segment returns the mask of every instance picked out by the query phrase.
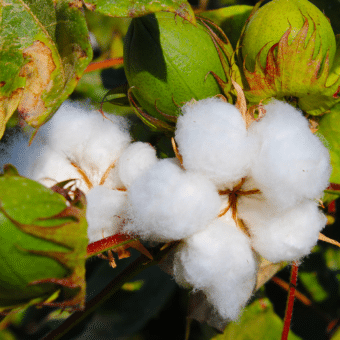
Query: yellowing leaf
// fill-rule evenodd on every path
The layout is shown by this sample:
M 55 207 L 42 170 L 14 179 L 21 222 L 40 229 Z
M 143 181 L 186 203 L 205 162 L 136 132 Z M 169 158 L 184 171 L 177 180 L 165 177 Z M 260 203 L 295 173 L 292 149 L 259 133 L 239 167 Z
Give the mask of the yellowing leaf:
M 0 137 L 2 136 L 7 122 L 16 109 L 24 120 L 33 127 L 39 127 L 56 111 L 61 104 L 72 92 L 81 75 L 92 57 L 92 50 L 88 38 L 88 33 L 85 19 L 80 7 L 70 6 L 66 0 L 55 1 L 49 0 L 44 1 L 10 0 L 0 3 L 0 118 Z

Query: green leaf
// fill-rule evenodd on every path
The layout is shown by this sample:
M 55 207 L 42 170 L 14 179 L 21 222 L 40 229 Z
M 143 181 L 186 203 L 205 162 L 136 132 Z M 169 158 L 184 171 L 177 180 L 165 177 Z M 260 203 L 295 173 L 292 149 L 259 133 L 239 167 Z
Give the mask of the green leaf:
M 330 183 L 340 183 L 340 141 L 339 137 L 340 131 L 340 104 L 336 104 L 330 111 L 320 118 L 319 127 L 317 133 L 321 138 L 324 142 L 329 151 L 331 160 L 332 172 L 330 179 Z M 334 195 L 327 192 L 323 200 L 327 202 L 331 201 L 339 196 L 338 195 Z
M 52 305 L 83 307 L 85 295 L 85 263 L 87 243 L 87 226 L 85 216 L 85 197 L 78 191 L 74 192 L 74 200 L 67 202 L 63 196 L 34 181 L 20 176 L 14 172 L 10 167 L 0 178 L 0 265 L 2 269 L 0 275 L 0 311 L 27 305 L 34 303 Z M 54 303 L 52 302 L 59 297 L 60 302 Z
M 144 284 L 144 281 L 142 280 L 135 280 L 137 281 L 127 282 L 122 285 L 121 289 L 125 291 L 131 292 L 138 291 L 141 289 Z
M 56 111 L 61 104 L 72 92 L 76 84 L 92 57 L 92 50 L 89 42 L 86 22 L 81 8 L 69 5 L 66 0 L 55 1 L 49 0 L 44 1 L 34 0 L 9 0 L 0 4 L 0 67 L 1 71 L 0 80 L 0 136 L 2 136 L 7 122 L 16 109 L 29 125 L 39 127 Z
M 16 338 L 10 331 L 5 329 L 6 330 L 1 330 L 0 333 L 0 340 L 16 340 Z
M 299 277 L 299 279 L 303 285 L 307 288 L 309 292 L 312 296 L 314 301 L 319 302 L 326 300 L 329 296 L 328 292 L 321 286 L 318 280 L 317 273 L 318 272 L 300 272 Z
M 242 5 L 238 5 L 234 6 L 226 7 L 215 10 L 212 10 L 200 13 L 198 15 L 211 20 L 221 28 L 227 36 L 233 47 L 235 49 L 238 41 L 241 35 L 242 29 L 252 10 L 254 6 Z
M 131 0 L 127 1 L 107 0 L 85 0 L 84 3 L 88 9 L 107 15 L 115 17 L 128 17 L 133 18 L 161 11 L 172 12 L 195 24 L 195 17 L 190 5 L 186 0 L 160 0 L 156 1 L 152 0 Z
M 280 339 L 283 327 L 283 322 L 275 313 L 269 299 L 258 299 L 246 308 L 239 322 L 230 323 L 223 334 L 215 336 L 210 340 L 264 340 L 262 339 L 271 340 L 275 340 Z M 290 331 L 288 338 L 290 340 L 297 340 L 301 339 Z
M 112 42 L 118 33 L 119 36 L 124 36 L 126 33 L 131 20 L 130 18 L 126 18 L 112 17 L 104 15 L 98 12 L 85 11 L 85 16 L 89 31 L 93 33 L 98 43 L 100 48 L 104 53 L 110 50 L 112 46 Z M 110 56 L 112 58 L 114 57 L 111 53 Z M 115 51 L 109 51 L 111 52 L 115 53 Z
M 340 340 L 340 328 L 339 328 L 332 337 L 331 340 Z
M 327 265 L 327 267 L 334 271 L 338 271 L 340 268 L 340 252 L 338 249 L 332 248 L 328 248 L 325 253 L 325 257 Z

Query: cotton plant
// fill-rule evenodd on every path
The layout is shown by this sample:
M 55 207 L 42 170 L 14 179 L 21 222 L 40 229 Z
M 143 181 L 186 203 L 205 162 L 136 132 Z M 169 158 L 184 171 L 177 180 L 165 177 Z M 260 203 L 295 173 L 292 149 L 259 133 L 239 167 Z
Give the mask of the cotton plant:
M 311 132 L 308 121 L 299 110 L 284 102 L 273 100 L 262 108 L 259 116 L 250 120 L 238 105 L 229 104 L 221 96 L 185 103 L 177 122 L 174 147 L 177 158 L 161 160 L 147 170 L 130 185 L 128 194 L 129 212 L 129 221 L 124 227 L 125 232 L 139 235 L 143 239 L 158 242 L 181 241 L 173 257 L 172 272 L 177 282 L 184 286 L 203 291 L 208 301 L 223 319 L 236 320 L 252 294 L 255 286 L 260 256 L 274 263 L 285 261 L 297 261 L 308 255 L 318 239 L 319 233 L 326 223 L 326 218 L 319 208 L 319 201 L 328 183 L 331 170 L 328 151 L 318 137 Z
M 132 182 L 146 169 L 157 162 L 155 149 L 148 143 L 132 142 L 128 129 L 128 121 L 120 116 L 104 116 L 98 111 L 88 106 L 66 101 L 56 113 L 51 120 L 39 129 L 30 147 L 28 137 L 24 134 L 20 133 L 13 136 L 9 141 L 9 145 L 4 148 L 2 158 L 2 164 L 11 163 L 15 165 L 22 175 L 38 181 L 48 187 L 67 180 L 75 180 L 75 187 L 80 189 L 86 194 L 87 206 L 88 236 L 90 243 L 118 233 L 126 216 L 126 209 L 127 191 Z

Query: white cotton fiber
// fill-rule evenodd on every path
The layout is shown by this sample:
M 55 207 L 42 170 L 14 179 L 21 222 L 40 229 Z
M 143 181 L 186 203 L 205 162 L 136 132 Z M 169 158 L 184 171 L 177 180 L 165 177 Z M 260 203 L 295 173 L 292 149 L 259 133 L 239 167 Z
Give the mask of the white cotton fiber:
M 217 98 L 209 98 L 193 103 L 188 103 L 182 109 L 183 115 L 178 117 L 177 125 L 175 136 L 179 151 L 183 158 L 183 165 L 188 170 L 198 171 L 204 174 L 216 184 L 219 188 L 227 187 L 231 183 L 235 183 L 248 174 L 249 167 L 254 151 L 254 141 L 248 138 L 245 123 L 240 113 L 236 107 Z
M 121 155 L 117 165 L 120 178 L 125 187 L 129 187 L 135 179 L 157 162 L 156 150 L 149 144 L 140 142 L 135 142 L 128 146 Z
M 278 212 L 274 206 L 269 204 L 265 201 L 248 198 L 244 198 L 240 201 L 238 210 L 240 219 L 242 218 L 251 234 L 252 246 L 261 256 L 272 262 L 290 261 L 297 260 L 309 254 L 312 248 L 317 243 L 319 232 L 323 229 L 326 224 L 326 218 L 323 213 L 319 210 L 317 202 L 306 200 L 283 213 Z
M 259 188 L 267 198 L 282 209 L 291 207 L 304 199 L 320 198 L 324 189 L 327 187 L 331 171 L 329 154 L 327 149 L 318 138 L 309 129 L 307 119 L 296 109 L 286 103 L 274 100 L 269 105 L 265 106 L 266 114 L 259 122 L 253 122 L 249 129 L 249 133 L 259 139 L 259 149 L 251 168 L 251 175 Z
M 30 170 L 35 159 L 39 155 L 39 151 L 41 144 L 39 146 L 33 145 L 29 146 L 29 137 L 20 130 L 15 132 L 13 130 L 12 134 L 4 144 L 1 140 L 0 149 L 0 166 L 2 171 L 4 165 L 8 163 L 14 165 L 22 176 L 30 177 Z
M 184 171 L 170 159 L 165 159 L 158 162 L 133 182 L 129 189 L 128 197 L 131 208 L 131 217 L 133 221 L 126 226 L 126 231 L 139 234 L 142 238 L 157 241 L 165 241 L 178 240 L 188 236 L 200 230 L 210 223 L 218 214 L 221 202 L 219 195 L 214 185 L 207 179 L 201 175 Z
M 93 110 L 72 102 L 66 101 L 55 114 L 50 121 L 45 124 L 39 131 L 37 137 L 45 139 L 50 146 L 56 151 L 66 156 L 70 161 L 75 163 L 88 173 L 92 173 L 96 178 L 108 168 L 110 164 L 117 160 L 121 152 L 129 143 L 131 138 L 126 130 L 126 124 L 123 120 L 116 117 L 104 118 L 99 111 Z
M 91 243 L 103 238 L 113 235 L 119 232 L 126 216 L 126 199 L 127 195 L 126 192 L 116 190 L 112 190 L 102 186 L 96 186 L 91 190 L 90 190 L 86 196 L 87 204 L 87 208 L 86 215 L 88 223 L 88 232 L 89 242 Z
M 72 166 L 68 159 L 56 152 L 48 146 L 42 146 L 39 150 L 39 155 L 35 159 L 29 171 L 29 177 L 34 180 L 38 181 L 46 186 L 50 187 L 56 184 L 56 183 L 71 179 L 76 179 L 76 186 L 85 193 L 90 189 L 74 166 Z
M 202 290 L 206 295 L 208 300 L 216 309 L 224 319 L 236 320 L 241 310 L 245 305 L 252 293 L 255 285 L 256 279 L 257 264 L 250 245 L 250 239 L 236 226 L 234 220 L 229 223 L 217 219 L 205 229 L 185 239 L 182 248 L 175 254 L 174 269 L 176 281 L 189 283 L 195 289 Z

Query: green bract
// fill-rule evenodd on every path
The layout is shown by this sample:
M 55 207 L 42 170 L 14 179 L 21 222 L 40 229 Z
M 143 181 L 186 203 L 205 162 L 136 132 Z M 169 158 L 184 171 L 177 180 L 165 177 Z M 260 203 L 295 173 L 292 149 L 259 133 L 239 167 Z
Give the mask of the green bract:
M 339 84 L 339 76 L 332 74 L 333 70 L 339 62 L 336 53 L 337 44 L 333 30 L 328 20 L 322 12 L 307 0 L 273 0 L 254 12 L 249 18 L 240 41 L 240 48 L 239 59 L 243 66 L 243 72 L 247 97 L 251 102 L 255 102 L 272 97 L 280 98 L 291 97 L 297 98 L 298 106 L 308 113 L 316 115 L 323 113 L 335 104 L 337 97 L 337 92 Z
M 124 54 L 125 71 L 132 93 L 142 107 L 148 114 L 141 117 L 145 122 L 155 128 L 163 128 L 171 130 L 172 126 L 166 122 L 175 122 L 179 112 L 179 107 L 193 98 L 197 100 L 213 96 L 221 93 L 218 83 L 210 72 L 212 71 L 226 82 L 225 74 L 217 50 L 211 37 L 204 26 L 199 23 L 194 25 L 179 17 L 175 17 L 174 14 L 162 12 L 133 19 L 125 39 Z
M 70 201 L 68 206 L 65 197 L 36 182 L 20 176 L 12 166 L 6 166 L 4 175 L 0 175 L 0 312 L 33 304 L 45 304 L 66 307 L 83 308 L 85 299 L 85 264 L 87 244 L 87 225 L 85 217 L 85 196 L 76 190 L 74 199 Z

